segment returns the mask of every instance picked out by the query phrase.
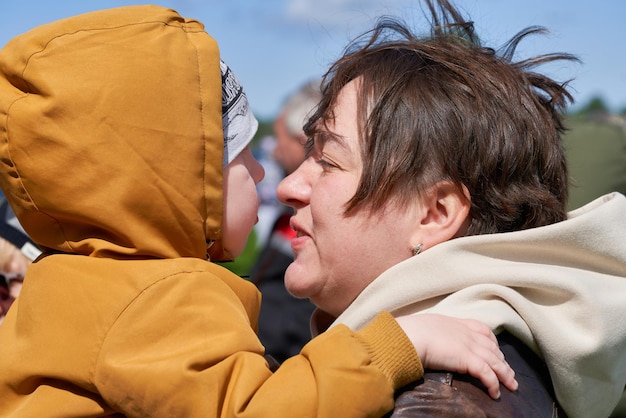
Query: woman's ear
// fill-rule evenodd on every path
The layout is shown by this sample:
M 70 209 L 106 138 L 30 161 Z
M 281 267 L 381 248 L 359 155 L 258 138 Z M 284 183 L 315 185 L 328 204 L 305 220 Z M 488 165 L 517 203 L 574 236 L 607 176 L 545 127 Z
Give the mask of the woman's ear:
M 425 250 L 435 245 L 448 240 L 465 235 L 470 222 L 469 215 L 471 202 L 468 190 L 465 186 L 459 187 L 451 182 L 447 181 L 443 181 L 434 185 L 425 195 L 423 201 L 423 210 L 421 213 L 419 237 L 415 239 L 416 244 L 423 243 Z

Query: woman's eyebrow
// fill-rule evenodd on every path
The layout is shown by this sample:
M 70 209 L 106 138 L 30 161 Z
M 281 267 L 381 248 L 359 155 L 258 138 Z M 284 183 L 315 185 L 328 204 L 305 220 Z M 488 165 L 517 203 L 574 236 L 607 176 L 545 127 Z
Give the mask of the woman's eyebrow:
M 323 145 L 327 143 L 332 143 L 336 144 L 345 150 L 350 152 L 350 148 L 344 136 L 335 133 L 327 130 L 318 132 L 318 136 L 320 145 Z

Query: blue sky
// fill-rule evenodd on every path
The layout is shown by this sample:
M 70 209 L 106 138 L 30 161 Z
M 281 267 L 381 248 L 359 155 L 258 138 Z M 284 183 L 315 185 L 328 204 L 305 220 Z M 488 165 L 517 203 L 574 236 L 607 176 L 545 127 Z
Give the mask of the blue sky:
M 417 29 L 424 26 L 419 0 L 153 0 L 152 3 L 174 8 L 183 16 L 197 19 L 204 23 L 208 32 L 219 41 L 222 56 L 240 78 L 256 115 L 260 118 L 274 118 L 285 97 L 307 79 L 321 75 L 332 61 L 337 58 L 349 40 L 371 26 L 374 19 L 382 14 L 400 16 Z M 523 0 L 456 0 L 456 4 L 472 18 L 484 43 L 497 48 L 521 29 L 533 25 L 547 26 L 551 35 L 533 37 L 520 44 L 520 58 L 546 52 L 568 52 L 577 55 L 584 63 L 547 66 L 542 70 L 561 81 L 574 78 L 571 85 L 577 104 L 585 104 L 591 97 L 600 96 L 614 110 L 626 109 L 626 27 L 623 22 L 626 17 L 626 0 Z M 9 39 L 38 25 L 61 18 L 93 10 L 141 3 L 119 0 L 13 0 L 4 2 L 0 12 L 0 45 L 4 45 Z

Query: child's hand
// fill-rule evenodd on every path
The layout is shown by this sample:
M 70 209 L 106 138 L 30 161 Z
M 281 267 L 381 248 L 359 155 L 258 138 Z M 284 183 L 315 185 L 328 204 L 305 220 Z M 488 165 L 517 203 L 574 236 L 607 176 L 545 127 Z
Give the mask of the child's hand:
M 398 322 L 413 343 L 420 357 L 424 368 L 469 374 L 479 379 L 487 388 L 490 396 L 496 400 L 500 397 L 499 380 L 509 389 L 515 391 L 518 386 L 514 372 L 505 360 L 494 334 L 489 327 L 478 321 L 466 319 L 461 319 L 435 314 L 417 314 L 397 318 Z

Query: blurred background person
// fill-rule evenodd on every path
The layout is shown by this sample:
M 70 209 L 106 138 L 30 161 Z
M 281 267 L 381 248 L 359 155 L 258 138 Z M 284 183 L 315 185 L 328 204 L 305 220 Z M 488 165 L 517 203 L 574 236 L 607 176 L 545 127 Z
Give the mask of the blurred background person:
M 294 211 L 290 207 L 280 205 L 274 217 L 269 235 L 257 261 L 251 272 L 251 281 L 255 283 L 263 295 L 259 321 L 259 338 L 266 348 L 266 352 L 280 362 L 298 353 L 302 347 L 310 340 L 309 321 L 315 306 L 307 299 L 298 299 L 289 294 L 284 285 L 284 274 L 286 269 L 293 260 L 293 254 L 290 244 L 295 232 L 290 228 L 289 219 Z M 294 172 L 305 158 L 304 144 L 307 140 L 303 130 L 303 125 L 315 109 L 321 98 L 321 80 L 315 79 L 305 83 L 287 98 L 274 124 L 274 135 L 275 141 L 272 153 L 273 159 L 283 171 L 281 178 Z M 277 184 L 266 184 L 268 189 L 276 190 Z
M 304 124 L 321 99 L 321 81 L 316 79 L 308 82 L 303 85 L 287 99 L 274 124 L 274 131 L 276 140 L 276 144 L 273 153 L 273 157 L 283 169 L 287 176 L 297 169 L 304 159 L 305 155 L 304 145 L 306 141 L 306 136 L 303 130 Z
M 5 200 L 0 205 L 0 322 L 1 324 L 8 310 L 14 301 L 18 296 L 22 286 L 24 276 L 27 268 L 34 259 L 38 257 L 41 252 L 38 247 L 34 244 L 26 234 L 19 223 L 13 211 Z

